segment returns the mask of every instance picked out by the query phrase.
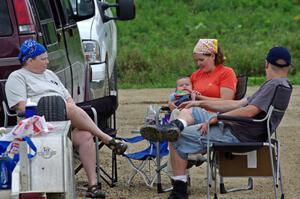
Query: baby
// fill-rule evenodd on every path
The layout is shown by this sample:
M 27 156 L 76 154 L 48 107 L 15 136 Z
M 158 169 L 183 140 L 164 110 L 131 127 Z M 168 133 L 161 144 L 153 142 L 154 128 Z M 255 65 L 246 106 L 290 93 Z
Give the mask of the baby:
M 196 96 L 196 92 L 192 90 L 192 84 L 190 78 L 190 77 L 185 76 L 183 77 L 179 77 L 176 82 L 176 90 L 170 96 L 170 101 L 169 106 L 171 110 L 172 110 L 177 107 L 183 102 L 193 100 L 195 100 Z

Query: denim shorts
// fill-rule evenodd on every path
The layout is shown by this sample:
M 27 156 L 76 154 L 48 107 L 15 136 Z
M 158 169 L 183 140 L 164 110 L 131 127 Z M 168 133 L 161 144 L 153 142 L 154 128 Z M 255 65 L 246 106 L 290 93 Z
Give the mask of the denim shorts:
M 205 153 L 207 149 L 207 135 L 201 135 L 198 129 L 200 123 L 207 121 L 212 114 L 200 108 L 193 108 L 193 116 L 196 124 L 186 127 L 180 134 L 180 136 L 177 141 L 172 143 L 178 154 L 182 158 L 186 160 L 188 159 L 188 154 L 193 153 Z M 228 128 L 223 128 L 223 124 L 219 123 L 211 127 L 209 133 L 210 141 L 213 142 L 233 143 L 237 143 L 241 142 L 230 132 L 232 131 Z

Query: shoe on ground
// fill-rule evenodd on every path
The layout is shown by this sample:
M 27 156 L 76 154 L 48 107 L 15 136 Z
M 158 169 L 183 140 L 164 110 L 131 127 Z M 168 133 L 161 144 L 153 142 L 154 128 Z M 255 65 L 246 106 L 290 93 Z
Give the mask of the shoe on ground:
M 124 154 L 124 153 L 127 149 L 128 148 L 127 144 L 120 140 L 118 140 L 114 138 L 112 138 L 107 145 L 112 151 L 118 155 L 120 155 Z
M 107 196 L 105 194 L 101 189 L 101 187 L 97 185 L 92 185 L 94 186 L 89 187 L 87 191 L 86 190 L 86 195 L 84 195 L 88 198 L 102 198 L 100 199 L 104 198 L 103 199 Z
M 174 180 L 173 183 L 173 189 L 170 194 L 168 198 L 169 199 L 188 199 L 187 186 L 187 182 L 185 182 L 178 180 Z

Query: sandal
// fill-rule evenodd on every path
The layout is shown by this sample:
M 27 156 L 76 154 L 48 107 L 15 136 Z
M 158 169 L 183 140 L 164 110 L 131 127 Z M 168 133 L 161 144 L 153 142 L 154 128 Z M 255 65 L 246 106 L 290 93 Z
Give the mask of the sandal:
M 89 198 L 104 198 L 106 197 L 105 193 L 101 190 L 101 187 L 97 185 L 92 185 L 94 186 L 89 187 L 86 192 L 86 195 L 85 196 Z
M 128 145 L 127 147 L 127 144 L 120 140 L 118 140 L 114 138 L 112 138 L 107 145 L 110 149 L 118 155 L 122 155 L 127 149 Z

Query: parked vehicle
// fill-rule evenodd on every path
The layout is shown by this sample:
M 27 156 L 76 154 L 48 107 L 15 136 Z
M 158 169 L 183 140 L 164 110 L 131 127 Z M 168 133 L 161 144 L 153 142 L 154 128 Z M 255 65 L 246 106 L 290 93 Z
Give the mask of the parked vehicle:
M 93 0 L 95 4 L 95 9 L 94 16 L 91 18 L 77 22 L 80 34 L 82 40 L 83 48 L 86 59 L 90 65 L 91 73 L 90 98 L 97 98 L 107 96 L 113 94 L 117 94 L 117 78 L 116 69 L 117 65 L 116 61 L 117 51 L 117 33 L 116 26 L 113 19 L 117 19 L 113 17 L 111 7 L 116 7 L 116 5 L 110 5 L 104 0 Z M 134 16 L 134 12 L 133 1 L 118 1 L 118 6 L 125 9 L 118 9 L 118 19 L 125 20 L 132 19 Z
M 107 96 L 112 92 L 117 91 L 116 78 L 116 67 L 117 45 L 117 33 L 116 26 L 114 20 L 105 21 L 102 17 L 100 12 L 101 6 L 106 4 L 105 0 L 101 0 L 102 4 L 97 4 L 98 0 L 94 0 L 95 4 L 95 9 L 94 16 L 91 18 L 77 22 L 78 27 L 81 39 L 82 39 L 83 50 L 87 61 L 89 63 L 91 72 L 90 93 L 90 98 L 97 98 Z M 110 8 L 105 10 L 105 14 L 110 17 L 112 17 L 112 12 Z
M 110 5 L 104 1 L 94 0 L 0 0 L 0 7 L 0 80 L 6 80 L 9 74 L 21 66 L 17 58 L 20 44 L 25 40 L 31 38 L 35 39 L 44 44 L 48 51 L 49 63 L 48 68 L 56 73 L 73 97 L 76 102 L 82 102 L 97 97 L 102 97 L 108 95 L 111 90 L 116 90 L 116 85 L 113 89 L 110 84 L 103 82 L 116 82 L 114 77 L 116 53 L 116 32 L 114 23 L 111 19 L 129 20 L 135 17 L 133 0 L 116 0 L 116 4 Z M 89 27 L 90 31 L 80 33 L 82 37 L 83 47 L 82 47 L 77 22 L 80 27 Z M 107 85 L 105 94 L 103 89 L 102 93 L 95 94 L 95 88 L 103 88 Z M 113 17 L 111 14 L 110 7 L 116 7 L 117 16 Z M 0 126 L 2 126 L 3 120 L 3 113 L 2 106 L 0 106 Z M 0 98 L 2 102 L 1 94 Z

